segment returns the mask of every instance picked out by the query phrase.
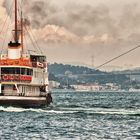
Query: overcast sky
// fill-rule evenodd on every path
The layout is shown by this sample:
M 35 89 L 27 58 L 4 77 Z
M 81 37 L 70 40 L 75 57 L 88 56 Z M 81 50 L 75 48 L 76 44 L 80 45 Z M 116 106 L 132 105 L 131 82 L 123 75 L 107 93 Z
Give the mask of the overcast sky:
M 24 15 L 26 19 L 30 22 L 32 30 L 36 35 L 38 41 L 41 47 L 48 56 L 48 61 L 52 62 L 73 63 L 85 64 L 92 65 L 91 56 L 95 56 L 94 66 L 95 65 L 97 66 L 114 57 L 134 47 L 140 43 L 140 0 L 75 0 L 56 0 L 24 0 Z M 140 55 L 140 48 L 132 53 L 125 56 L 113 62 L 108 65 L 122 66 L 134 65 L 135 67 L 140 66 Z M 11 0 L 0 0 L 0 17 L 1 23 L 7 13 Z

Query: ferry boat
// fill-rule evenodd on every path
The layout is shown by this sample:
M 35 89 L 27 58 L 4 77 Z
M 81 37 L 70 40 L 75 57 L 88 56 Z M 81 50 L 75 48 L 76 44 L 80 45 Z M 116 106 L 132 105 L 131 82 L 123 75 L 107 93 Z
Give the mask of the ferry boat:
M 18 1 L 14 0 L 15 10 L 14 14 L 15 20 L 15 28 L 13 31 L 14 35 L 13 40 L 12 40 L 8 43 L 7 48 L 6 50 L 2 50 L 0 56 L 0 106 L 3 105 L 10 106 L 31 107 L 40 107 L 44 106 L 49 105 L 52 101 L 51 93 L 49 93 L 48 86 L 48 78 L 47 63 L 46 56 L 40 53 L 32 53 L 25 49 L 24 44 L 24 27 L 23 23 L 22 12 L 21 13 L 20 23 L 18 20 Z

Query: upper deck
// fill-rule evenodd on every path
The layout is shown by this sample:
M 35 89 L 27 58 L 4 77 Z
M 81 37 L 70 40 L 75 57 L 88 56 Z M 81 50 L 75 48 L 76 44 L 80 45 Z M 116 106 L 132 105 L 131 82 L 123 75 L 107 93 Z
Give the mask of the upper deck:
M 40 55 L 35 55 L 23 54 L 21 58 L 17 59 L 9 59 L 7 55 L 8 54 L 1 54 L 0 61 L 0 67 L 11 67 L 9 66 L 14 67 L 28 67 L 41 68 L 45 68 L 46 66 L 46 62 L 47 64 L 46 60 L 46 56 Z

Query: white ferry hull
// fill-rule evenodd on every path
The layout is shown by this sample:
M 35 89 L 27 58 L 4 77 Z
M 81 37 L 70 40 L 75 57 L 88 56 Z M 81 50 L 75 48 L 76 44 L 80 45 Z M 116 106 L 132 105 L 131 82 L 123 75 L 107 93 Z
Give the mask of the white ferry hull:
M 52 102 L 52 98 L 48 97 L 50 98 L 44 97 L 25 97 L 19 96 L 21 97 L 15 96 L 0 96 L 0 106 L 15 106 L 27 108 L 42 107 L 47 106 Z

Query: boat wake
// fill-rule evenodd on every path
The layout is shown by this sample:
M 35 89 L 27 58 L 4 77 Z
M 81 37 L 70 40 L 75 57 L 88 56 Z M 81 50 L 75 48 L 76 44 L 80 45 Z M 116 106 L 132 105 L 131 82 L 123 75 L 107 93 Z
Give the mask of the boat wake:
M 73 113 L 77 111 L 63 111 L 57 110 L 59 111 L 55 110 L 53 110 L 47 109 L 49 110 L 45 109 L 35 109 L 31 108 L 27 109 L 23 108 L 11 107 L 5 107 L 1 106 L 0 108 L 0 112 L 18 112 L 16 113 L 20 112 L 18 113 L 23 112 L 31 112 L 44 113 L 54 113 L 58 114 L 69 113 Z
M 97 115 L 129 115 L 136 116 L 134 115 L 140 116 L 140 109 L 136 109 L 132 110 L 128 109 L 112 109 L 96 108 L 60 108 L 50 109 L 52 110 L 45 108 L 47 109 L 35 109 L 31 108 L 27 109 L 22 108 L 10 107 L 5 107 L 1 106 L 0 108 L 0 112 L 18 112 L 16 113 L 25 112 L 30 112 L 43 113 L 58 114 L 68 114 L 83 113 Z

